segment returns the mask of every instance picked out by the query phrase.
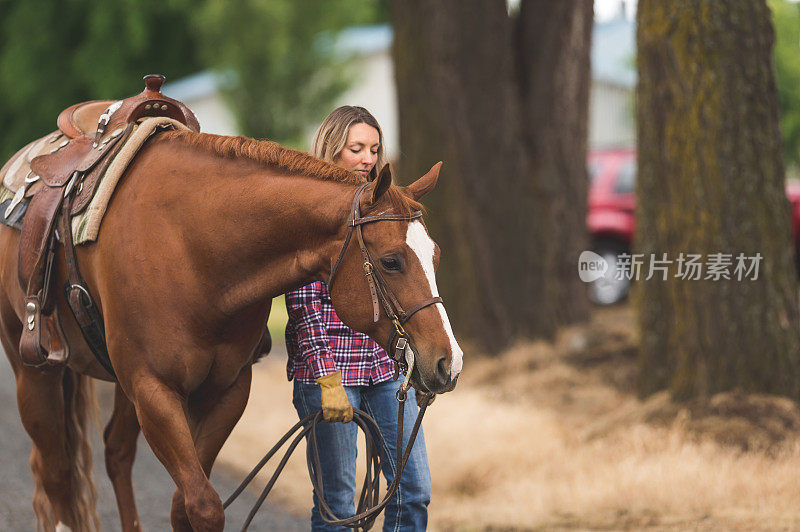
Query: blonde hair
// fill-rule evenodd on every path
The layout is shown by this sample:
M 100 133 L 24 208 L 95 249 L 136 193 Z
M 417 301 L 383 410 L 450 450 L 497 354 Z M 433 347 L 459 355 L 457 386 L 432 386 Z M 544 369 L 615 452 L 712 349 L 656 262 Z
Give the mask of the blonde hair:
M 371 181 L 375 179 L 385 163 L 383 136 L 378 122 L 370 112 L 361 106 L 343 106 L 336 109 L 327 116 L 317 130 L 313 141 L 311 153 L 318 158 L 333 163 L 345 147 L 351 126 L 360 123 L 364 123 L 375 128 L 379 135 L 379 143 L 375 165 L 371 170 L 367 178 Z

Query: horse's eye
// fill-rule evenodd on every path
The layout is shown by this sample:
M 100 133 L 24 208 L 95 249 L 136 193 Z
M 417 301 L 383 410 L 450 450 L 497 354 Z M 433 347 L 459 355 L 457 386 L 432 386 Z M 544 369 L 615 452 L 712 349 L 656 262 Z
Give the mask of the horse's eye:
M 387 257 L 379 259 L 383 268 L 389 271 L 401 271 L 401 263 L 398 258 L 394 257 Z

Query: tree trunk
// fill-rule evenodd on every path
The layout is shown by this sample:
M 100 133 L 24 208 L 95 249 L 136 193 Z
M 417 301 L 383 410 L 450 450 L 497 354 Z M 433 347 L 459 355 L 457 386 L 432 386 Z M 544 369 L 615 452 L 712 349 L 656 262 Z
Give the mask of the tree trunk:
M 506 346 L 513 336 L 511 308 L 519 301 L 518 295 L 509 291 L 508 275 L 521 279 L 516 257 L 528 242 L 517 220 L 522 217 L 525 195 L 513 190 L 522 172 L 512 72 L 510 23 L 503 0 L 473 2 L 467 7 L 459 0 L 412 0 L 393 3 L 395 38 L 394 51 L 400 110 L 401 172 L 406 179 L 415 179 L 440 159 L 445 161 L 437 189 L 424 199 L 430 214 L 428 220 L 433 237 L 441 244 L 442 253 L 437 281 L 458 332 L 473 337 L 486 346 Z
M 585 298 L 576 274 L 577 257 L 586 240 L 571 237 L 572 230 L 585 235 L 586 170 L 585 163 L 588 92 L 588 37 L 582 44 L 583 52 L 570 49 L 591 24 L 591 2 L 580 0 L 588 9 L 588 20 L 568 13 L 553 23 L 559 28 L 547 34 L 547 45 L 536 38 L 521 39 L 534 25 L 535 7 L 527 12 L 516 35 L 504 1 L 412 0 L 393 3 L 394 55 L 400 109 L 401 173 L 406 180 L 415 179 L 441 158 L 445 163 L 437 190 L 425 199 L 431 233 L 443 249 L 438 280 L 457 331 L 496 352 L 517 337 L 552 336 L 560 320 L 585 316 Z M 552 83 L 555 78 L 562 84 L 558 90 L 537 92 L 532 86 Z M 557 54 L 555 64 L 539 68 L 546 52 Z M 576 195 L 554 206 L 554 197 L 563 193 Z M 554 142 L 540 143 L 539 137 L 557 131 Z M 541 112 L 550 105 L 566 114 L 555 121 L 556 110 Z M 562 256 L 575 256 L 565 269 Z M 530 102 L 545 95 L 554 101 Z M 524 40 L 525 54 L 517 55 Z M 570 34 L 561 38 L 561 29 Z M 563 217 L 557 225 L 555 215 Z
M 645 394 L 667 387 L 679 398 L 702 397 L 733 388 L 782 394 L 797 398 L 800 338 L 796 275 L 790 238 L 790 215 L 785 190 L 772 52 L 774 38 L 768 9 L 763 0 L 731 0 L 724 2 L 693 0 L 681 3 L 641 0 L 638 6 L 638 141 L 639 167 L 636 247 L 649 265 L 651 253 L 672 260 L 666 282 L 658 274 L 640 283 L 635 297 L 640 322 L 642 350 L 640 391 Z M 699 254 L 703 268 L 700 281 L 676 278 L 679 254 Z M 762 258 L 756 279 L 753 272 L 739 280 L 735 269 L 741 252 L 748 267 L 758 252 Z M 708 266 L 718 253 L 732 255 L 716 259 L 730 260 L 729 280 L 717 279 Z
M 552 307 L 547 314 L 556 327 L 586 320 L 589 311 L 585 285 L 576 274 L 579 254 L 590 247 L 586 229 L 588 178 L 586 165 L 588 130 L 588 110 L 590 85 L 590 47 L 593 18 L 593 0 L 554 1 L 550 0 L 531 0 L 521 2 L 516 28 L 517 76 L 523 120 L 522 138 L 536 195 L 540 199 L 540 212 L 547 212 L 539 221 L 548 226 L 546 232 L 541 228 L 536 232 L 542 240 L 527 261 L 537 274 L 528 278 L 535 283 L 528 287 L 528 291 L 544 290 Z M 534 280 L 538 278 L 549 280 L 543 285 Z M 542 319 L 546 317 L 530 315 L 529 320 Z

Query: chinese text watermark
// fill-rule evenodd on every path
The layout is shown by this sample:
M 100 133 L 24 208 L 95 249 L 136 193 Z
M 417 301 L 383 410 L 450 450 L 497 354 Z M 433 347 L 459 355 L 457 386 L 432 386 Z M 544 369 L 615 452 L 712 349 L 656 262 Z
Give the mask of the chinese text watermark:
M 599 255 L 591 251 L 583 251 L 579 258 L 579 275 L 581 280 L 588 283 L 602 278 L 620 280 L 646 280 L 655 279 L 666 280 L 670 278 L 693 281 L 702 280 L 717 281 L 721 280 L 754 281 L 758 279 L 760 264 L 763 258 L 760 253 L 749 255 L 717 252 L 707 254 L 679 253 L 677 257 L 670 258 L 667 253 L 637 254 L 622 253 L 612 257 Z M 609 260 L 613 260 L 614 264 L 609 264 Z

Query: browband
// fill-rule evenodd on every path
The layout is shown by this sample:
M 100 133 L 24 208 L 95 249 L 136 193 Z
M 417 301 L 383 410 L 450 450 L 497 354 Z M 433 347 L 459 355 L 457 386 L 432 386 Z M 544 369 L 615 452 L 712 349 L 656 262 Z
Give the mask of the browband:
M 401 214 L 382 214 L 359 218 L 357 219 L 352 219 L 348 221 L 348 226 L 362 225 L 368 223 L 385 220 L 404 221 L 408 221 L 422 217 L 422 211 L 415 211 L 407 215 Z
M 413 315 L 424 308 L 442 302 L 441 297 L 433 297 L 416 305 L 408 312 L 404 310 L 388 285 L 380 271 L 376 269 L 364 241 L 361 226 L 365 224 L 380 221 L 409 221 L 422 217 L 422 211 L 417 211 L 407 214 L 383 214 L 361 217 L 360 212 L 360 201 L 362 193 L 370 183 L 365 183 L 356 192 L 353 199 L 351 210 L 351 216 L 347 224 L 348 228 L 343 245 L 331 271 L 328 282 L 329 289 L 331 289 L 340 264 L 350 243 L 354 229 L 357 234 L 358 241 L 363 259 L 363 267 L 368 284 L 373 305 L 373 321 L 378 322 L 380 315 L 380 306 L 382 306 L 393 324 L 388 343 L 388 353 L 399 366 L 405 366 L 404 354 L 406 347 L 411 341 L 403 326 Z

